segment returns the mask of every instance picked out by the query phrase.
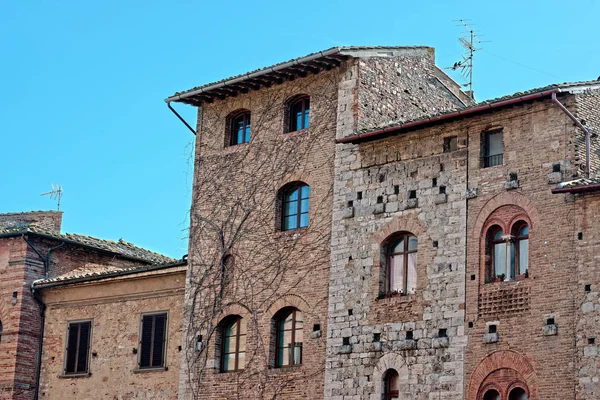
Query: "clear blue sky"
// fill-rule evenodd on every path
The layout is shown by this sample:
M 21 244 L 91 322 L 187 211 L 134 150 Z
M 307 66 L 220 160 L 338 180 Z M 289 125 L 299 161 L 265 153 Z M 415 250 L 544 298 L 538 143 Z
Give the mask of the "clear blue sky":
M 188 252 L 185 237 L 191 193 L 191 134 L 170 112 L 162 99 L 181 90 L 337 45 L 428 45 L 436 48 L 438 66 L 445 67 L 460 59 L 462 49 L 456 38 L 465 33 L 453 19 L 471 19 L 490 42 L 476 56 L 474 76 L 477 101 L 558 82 L 597 79 L 600 75 L 600 34 L 597 28 L 600 4 L 597 0 L 554 1 L 548 0 L 461 1 L 271 1 L 141 1 L 22 0 L 0 2 L 0 212 L 53 209 L 56 203 L 40 195 L 55 182 L 63 185 L 64 230 L 114 240 L 121 238 L 177 258 Z M 193 107 L 177 105 L 191 123 L 196 122 Z

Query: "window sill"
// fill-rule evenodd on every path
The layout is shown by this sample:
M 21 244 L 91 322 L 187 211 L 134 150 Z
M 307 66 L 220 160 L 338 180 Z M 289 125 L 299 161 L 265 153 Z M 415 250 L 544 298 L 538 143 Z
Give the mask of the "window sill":
M 529 277 L 524 274 L 522 275 L 517 275 L 517 277 L 513 279 L 507 280 L 493 280 L 486 282 L 486 285 L 491 284 L 496 284 L 511 283 L 517 282 L 524 281 L 529 279 Z
M 386 300 L 395 298 L 404 299 L 405 301 L 409 301 L 413 299 L 415 294 L 415 293 L 408 294 L 400 293 L 380 293 L 376 299 L 376 301 Z
M 63 379 L 80 378 L 87 378 L 91 376 L 92 374 L 88 372 L 88 373 L 69 374 L 63 374 L 59 375 L 59 379 Z
M 278 371 L 286 372 L 301 368 L 302 366 L 302 364 L 294 364 L 296 365 L 277 366 L 270 367 L 271 370 Z
M 141 373 L 167 371 L 168 371 L 168 367 L 159 367 L 155 368 L 138 368 L 133 370 L 133 373 Z
M 306 129 L 302 129 L 293 131 L 288 131 L 284 133 L 284 137 L 290 137 L 300 135 L 304 133 L 308 133 L 310 128 L 304 128 Z

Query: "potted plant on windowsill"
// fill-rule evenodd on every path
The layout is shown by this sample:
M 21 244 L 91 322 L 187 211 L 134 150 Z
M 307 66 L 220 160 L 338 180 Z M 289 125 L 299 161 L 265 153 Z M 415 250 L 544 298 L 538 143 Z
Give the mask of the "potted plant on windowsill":
M 501 275 L 496 275 L 494 279 L 494 282 L 503 282 L 505 279 L 505 274 L 499 274 Z

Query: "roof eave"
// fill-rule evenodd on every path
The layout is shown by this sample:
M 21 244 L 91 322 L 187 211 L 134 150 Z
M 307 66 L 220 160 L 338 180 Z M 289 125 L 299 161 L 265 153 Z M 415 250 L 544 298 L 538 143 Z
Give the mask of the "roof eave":
M 340 54 L 343 48 L 339 47 L 336 47 L 325 51 L 321 51 L 308 56 L 296 59 L 271 67 L 251 73 L 247 73 L 241 76 L 211 85 L 199 88 L 182 94 L 171 96 L 164 100 L 166 103 L 175 102 L 180 102 L 185 99 L 201 94 L 238 83 L 242 82 L 246 80 L 261 77 L 261 76 L 275 72 L 301 64 L 329 56 Z
M 600 191 L 600 183 L 597 184 L 583 185 L 569 187 L 557 188 L 552 189 L 551 191 L 553 194 L 568 193 L 582 193 L 589 192 Z
M 68 279 L 36 285 L 35 281 L 32 285 L 32 287 L 37 290 L 70 285 L 95 281 L 130 275 L 137 274 L 182 266 L 187 265 L 187 260 L 180 260 L 173 263 L 151 266 L 137 270 L 130 270 L 116 271 L 104 274 Z

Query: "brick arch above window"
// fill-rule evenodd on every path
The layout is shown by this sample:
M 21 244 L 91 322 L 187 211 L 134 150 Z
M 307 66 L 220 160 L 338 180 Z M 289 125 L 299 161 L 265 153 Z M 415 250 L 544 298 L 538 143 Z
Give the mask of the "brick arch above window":
M 516 192 L 505 192 L 497 195 L 488 200 L 478 214 L 475 225 L 472 232 L 473 237 L 478 238 L 484 233 L 484 226 L 492 214 L 500 207 L 510 205 L 519 207 L 524 210 L 524 215 L 528 216 L 530 224 L 530 228 L 533 229 L 539 218 L 538 212 L 532 201 L 528 197 Z
M 288 307 L 292 307 L 301 310 L 307 317 L 309 316 L 312 318 L 316 317 L 313 313 L 314 307 L 309 304 L 309 302 L 299 295 L 291 294 L 286 295 L 282 296 L 276 300 L 267 308 L 266 315 L 271 318 L 280 310 Z
M 496 371 L 503 369 L 510 369 L 515 371 L 518 375 L 523 384 L 527 386 L 529 396 L 533 399 L 537 399 L 537 377 L 534 369 L 528 358 L 514 351 L 508 350 L 499 350 L 483 358 L 475 368 L 470 377 L 466 400 L 480 400 L 478 396 L 482 388 L 487 388 L 487 384 L 486 379 Z M 517 383 L 513 383 L 511 387 L 516 387 Z

